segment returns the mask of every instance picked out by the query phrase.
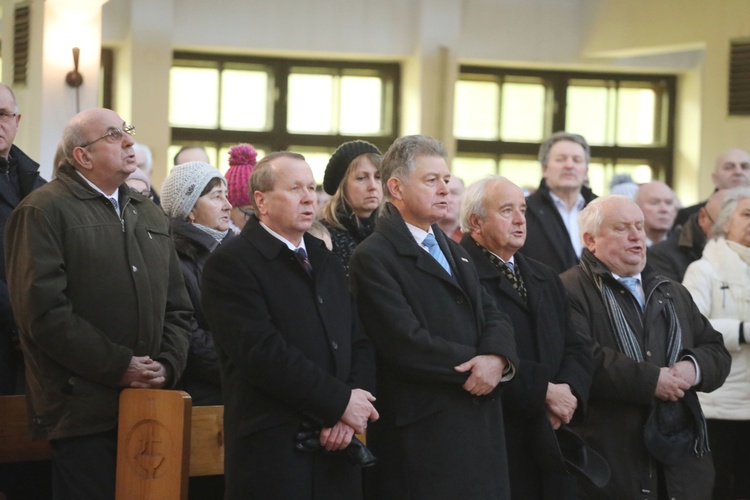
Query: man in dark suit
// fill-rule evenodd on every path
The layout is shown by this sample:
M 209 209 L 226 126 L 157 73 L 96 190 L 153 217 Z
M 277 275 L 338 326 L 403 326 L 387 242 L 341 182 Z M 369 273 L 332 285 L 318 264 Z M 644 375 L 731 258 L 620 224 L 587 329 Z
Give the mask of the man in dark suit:
M 499 396 L 500 382 L 512 379 L 517 363 L 512 329 L 505 315 L 498 311 L 489 295 L 482 288 L 467 253 L 440 230 L 436 222 L 446 215 L 450 176 L 444 148 L 437 140 L 423 136 L 408 136 L 396 140 L 384 157 L 381 174 L 388 203 L 382 209 L 374 233 L 357 247 L 350 262 L 350 274 L 361 317 L 378 354 L 378 390 L 381 419 L 368 429 L 368 444 L 380 461 L 367 477 L 367 494 L 376 499 L 503 499 L 510 498 L 501 402 Z
M 499 309 L 509 314 L 515 333 L 516 347 L 520 361 L 518 374 L 502 395 L 512 498 L 561 500 L 577 498 L 575 478 L 559 470 L 545 469 L 539 465 L 546 462 L 545 455 L 554 455 L 555 450 L 530 445 L 545 425 L 557 429 L 570 422 L 575 414 L 583 412 L 591 381 L 591 357 L 583 339 L 572 327 L 568 298 L 558 276 L 551 268 L 517 253 L 526 240 L 526 202 L 521 188 L 502 177 L 490 177 L 475 183 L 465 192 L 461 208 L 461 225 L 464 235 L 461 244 L 471 256 L 482 284 L 495 300 Z
M 326 249 L 322 241 L 306 233 L 315 218 L 315 183 L 312 171 L 301 155 L 285 152 L 269 154 L 256 165 L 249 182 L 255 213 L 238 237 L 217 249 L 206 263 L 203 276 L 203 308 L 214 335 L 221 362 L 226 434 L 225 473 L 227 499 L 264 498 L 289 498 L 300 499 L 359 498 L 362 493 L 360 469 L 348 461 L 345 454 L 310 451 L 318 442 L 329 452 L 343 451 L 350 443 L 355 432 L 363 432 L 368 422 L 379 418 L 373 405 L 374 363 L 372 347 L 361 330 L 340 259 Z M 298 446 L 307 434 L 307 446 Z
M 590 158 L 590 147 L 582 136 L 565 132 L 556 132 L 546 139 L 540 147 L 539 154 L 543 178 L 537 191 L 526 199 L 528 208 L 526 215 L 528 234 L 526 244 L 520 252 L 549 266 L 559 274 L 578 263 L 582 250 L 578 229 L 577 215 L 592 200 L 596 197 L 590 189 L 584 185 L 587 178 Z

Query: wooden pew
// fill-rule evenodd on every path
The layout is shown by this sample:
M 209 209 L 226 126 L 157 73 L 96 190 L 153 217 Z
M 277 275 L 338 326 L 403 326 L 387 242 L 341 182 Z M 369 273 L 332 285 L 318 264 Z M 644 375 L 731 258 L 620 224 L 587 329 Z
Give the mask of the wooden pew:
M 118 430 L 118 444 L 116 500 L 183 500 L 187 498 L 188 477 L 224 474 L 223 406 L 192 407 L 192 401 L 188 394 L 182 391 L 135 389 L 124 389 L 120 397 L 120 414 Z M 32 441 L 29 429 L 25 396 L 0 396 L 0 463 L 15 463 L 47 460 L 51 458 L 51 449 L 48 441 Z
M 121 393 L 118 435 L 117 485 L 116 500 L 183 500 L 187 498 L 188 477 L 220 474 L 224 472 L 223 406 L 192 407 L 191 397 L 182 391 L 127 389 Z

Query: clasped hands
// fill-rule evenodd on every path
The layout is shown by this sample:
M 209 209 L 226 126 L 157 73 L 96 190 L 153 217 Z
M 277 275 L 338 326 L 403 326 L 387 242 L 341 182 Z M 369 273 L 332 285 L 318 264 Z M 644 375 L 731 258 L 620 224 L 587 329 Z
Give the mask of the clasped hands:
M 655 391 L 655 396 L 660 399 L 666 401 L 676 401 L 684 397 L 686 391 L 692 387 L 696 380 L 696 369 L 693 361 L 689 359 L 685 359 L 676 363 L 670 367 L 664 367 L 660 368 L 660 372 Z
M 166 383 L 166 370 L 163 364 L 150 358 L 149 356 L 133 356 L 130 361 L 129 365 L 121 379 L 119 385 L 123 387 L 161 389 Z
M 470 372 L 470 375 L 463 385 L 464 390 L 475 396 L 483 396 L 492 392 L 502 378 L 503 373 L 507 365 L 507 360 L 502 356 L 491 354 L 485 355 L 478 355 L 463 363 L 455 367 L 454 370 L 460 373 Z
M 353 389 L 351 392 L 350 400 L 341 418 L 333 427 L 323 428 L 320 434 L 320 444 L 328 451 L 344 450 L 350 443 L 355 433 L 362 433 L 366 429 L 368 422 L 374 422 L 380 417 L 373 404 L 376 399 L 371 393 L 362 389 Z

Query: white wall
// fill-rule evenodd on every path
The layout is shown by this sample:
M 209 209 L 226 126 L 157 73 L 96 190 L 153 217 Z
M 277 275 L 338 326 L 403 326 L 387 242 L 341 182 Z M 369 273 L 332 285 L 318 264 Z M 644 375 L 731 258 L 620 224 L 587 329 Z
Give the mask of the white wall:
M 403 63 L 402 133 L 422 132 L 434 134 L 451 145 L 453 83 L 460 63 L 556 68 L 668 72 L 679 74 L 676 162 L 676 188 L 686 204 L 710 193 L 709 174 L 715 154 L 730 146 L 750 147 L 750 118 L 726 116 L 726 80 L 729 39 L 750 36 L 750 2 L 744 0 L 449 0 L 111 0 L 104 5 L 102 17 L 102 44 L 117 49 L 117 111 L 137 122 L 139 133 L 137 139 L 151 145 L 157 157 L 156 184 L 166 171 L 168 97 L 165 93 L 171 51 L 180 49 L 298 57 L 385 60 Z M 50 158 L 55 146 L 46 134 L 25 134 L 39 125 L 41 114 L 33 113 L 30 121 L 25 115 L 23 141 L 33 156 Z M 36 90 L 30 87 L 28 101 L 33 102 Z

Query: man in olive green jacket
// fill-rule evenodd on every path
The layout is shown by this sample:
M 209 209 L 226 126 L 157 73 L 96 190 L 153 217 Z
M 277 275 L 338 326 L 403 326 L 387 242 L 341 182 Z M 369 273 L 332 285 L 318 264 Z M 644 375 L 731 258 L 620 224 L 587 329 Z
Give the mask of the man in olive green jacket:
M 26 363 L 31 426 L 35 438 L 51 440 L 53 455 L 53 498 L 114 499 L 118 402 L 121 388 L 170 388 L 183 372 L 187 355 L 191 309 L 165 215 L 151 201 L 131 191 L 123 181 L 137 167 L 130 137 L 133 131 L 114 111 L 97 108 L 78 113 L 66 126 L 63 139 L 65 155 L 69 164 L 60 168 L 56 179 L 26 198 L 11 215 L 6 230 L 6 261 L 12 306 L 17 320 Z

